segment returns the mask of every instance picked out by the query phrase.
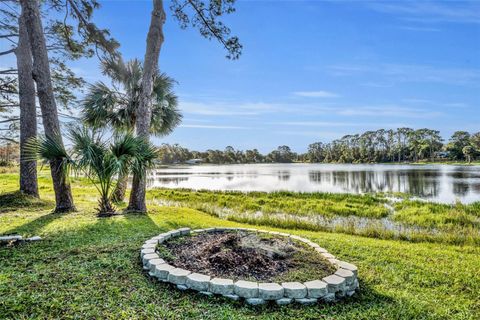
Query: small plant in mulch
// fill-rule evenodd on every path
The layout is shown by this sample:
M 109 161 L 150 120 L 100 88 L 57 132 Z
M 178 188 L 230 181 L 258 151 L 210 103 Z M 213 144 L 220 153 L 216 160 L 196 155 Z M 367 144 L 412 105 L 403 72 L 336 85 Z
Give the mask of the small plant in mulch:
M 274 236 L 241 231 L 213 233 L 204 233 L 172 239 L 159 246 L 158 251 L 161 257 L 173 266 L 212 276 L 225 278 L 261 281 L 307 281 L 313 279 L 320 279 L 333 273 L 335 269 L 331 264 L 311 248 L 301 243 L 286 237 Z

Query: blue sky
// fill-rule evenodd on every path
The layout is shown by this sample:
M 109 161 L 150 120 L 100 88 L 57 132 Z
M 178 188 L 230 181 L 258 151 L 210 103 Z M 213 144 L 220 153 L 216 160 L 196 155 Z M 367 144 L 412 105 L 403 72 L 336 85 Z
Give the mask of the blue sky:
M 165 28 L 165 41 L 160 58 L 160 68 L 178 81 L 177 91 L 184 116 L 183 125 L 172 134 L 155 142 L 177 143 L 193 149 L 223 148 L 229 144 L 239 149 L 256 148 L 265 152 L 285 143 L 297 151 L 305 151 L 309 143 L 316 141 L 328 142 L 343 135 L 381 128 L 394 128 L 405 126 L 416 128 L 427 127 L 440 130 L 446 139 L 455 130 L 480 131 L 480 2 L 440 1 L 241 1 L 237 2 L 237 12 L 224 19 L 245 46 L 241 58 L 235 61 L 225 59 L 225 52 L 219 43 L 202 38 L 195 29 L 182 30 L 169 14 Z M 101 1 L 102 7 L 94 17 L 99 26 L 108 27 L 121 44 L 121 51 L 125 58 L 143 58 L 152 1 Z M 75 67 L 90 83 L 100 78 L 97 61 L 90 60 L 77 63 Z

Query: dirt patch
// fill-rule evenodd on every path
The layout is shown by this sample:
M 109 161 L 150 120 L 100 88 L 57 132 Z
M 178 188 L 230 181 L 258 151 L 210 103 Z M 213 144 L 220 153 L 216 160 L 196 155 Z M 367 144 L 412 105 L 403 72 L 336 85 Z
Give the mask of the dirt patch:
M 335 269 L 330 263 L 309 247 L 301 243 L 286 237 L 273 236 L 241 231 L 213 233 L 203 233 L 196 235 L 171 239 L 158 247 L 159 255 L 173 266 L 208 275 L 225 278 L 264 281 L 305 281 L 322 278 L 333 273 Z

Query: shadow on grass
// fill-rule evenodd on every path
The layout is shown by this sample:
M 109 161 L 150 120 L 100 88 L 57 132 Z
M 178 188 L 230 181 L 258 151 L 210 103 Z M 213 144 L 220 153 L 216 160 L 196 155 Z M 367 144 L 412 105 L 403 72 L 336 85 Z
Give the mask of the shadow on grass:
M 44 209 L 50 207 L 54 207 L 54 202 L 41 199 L 24 194 L 19 191 L 4 193 L 0 194 L 0 214 L 11 211 L 15 211 L 21 209 L 26 208 L 30 211 L 33 209 Z
M 19 234 L 23 236 L 30 235 L 38 235 L 39 231 L 52 222 L 57 219 L 64 217 L 66 214 L 57 213 L 51 212 L 52 213 L 45 214 L 31 221 L 19 226 L 6 231 L 5 234 Z

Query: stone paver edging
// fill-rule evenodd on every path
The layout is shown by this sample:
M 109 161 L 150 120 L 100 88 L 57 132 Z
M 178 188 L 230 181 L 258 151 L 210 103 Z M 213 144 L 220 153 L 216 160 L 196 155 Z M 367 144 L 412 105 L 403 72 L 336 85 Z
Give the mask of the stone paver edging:
M 274 301 L 279 305 L 285 305 L 294 302 L 307 305 L 323 301 L 331 302 L 354 294 L 359 287 L 357 267 L 350 263 L 339 260 L 315 243 L 307 239 L 294 235 L 278 232 L 244 228 L 212 228 L 191 230 L 187 228 L 182 228 L 166 232 L 145 241 L 141 249 L 141 257 L 144 269 L 148 271 L 150 275 L 161 281 L 174 284 L 181 290 L 191 289 L 206 295 L 220 295 L 235 300 L 244 299 L 248 304 L 257 305 L 263 304 L 269 301 Z M 163 260 L 155 250 L 158 245 L 171 238 L 191 234 L 198 234 L 204 232 L 211 232 L 244 231 L 265 233 L 287 237 L 305 243 L 336 267 L 336 272 L 322 279 L 314 279 L 305 282 L 263 283 L 249 281 L 218 278 L 207 275 L 196 273 L 170 265 Z

